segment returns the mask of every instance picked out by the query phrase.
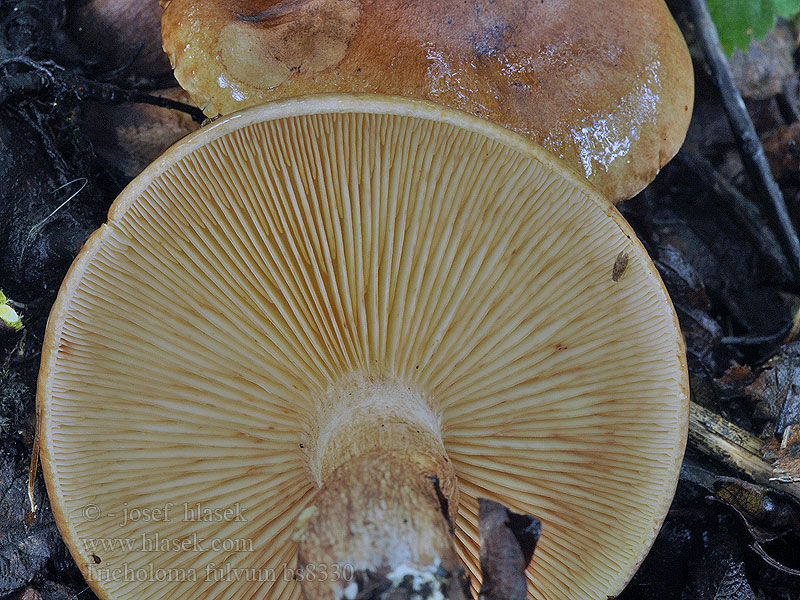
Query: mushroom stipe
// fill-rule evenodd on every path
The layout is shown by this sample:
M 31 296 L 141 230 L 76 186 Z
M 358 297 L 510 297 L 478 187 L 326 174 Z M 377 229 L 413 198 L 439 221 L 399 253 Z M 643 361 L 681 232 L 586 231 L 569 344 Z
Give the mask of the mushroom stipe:
M 688 387 L 683 344 L 671 302 L 648 256 L 615 208 L 556 158 L 516 134 L 472 116 L 424 102 L 387 97 L 342 95 L 301 98 L 255 107 L 217 120 L 169 149 L 128 186 L 112 206 L 107 222 L 88 240 L 64 282 L 48 323 L 38 390 L 42 462 L 57 523 L 90 585 L 101 599 L 342 598 L 358 593 L 352 574 L 372 572 L 386 579 L 449 572 L 457 583 L 462 572 L 479 588 L 478 497 L 539 518 L 543 531 L 527 574 L 529 598 L 605 598 L 619 593 L 643 559 L 667 511 L 676 484 L 687 433 Z M 622 253 L 628 258 L 623 277 L 614 282 L 609 270 Z

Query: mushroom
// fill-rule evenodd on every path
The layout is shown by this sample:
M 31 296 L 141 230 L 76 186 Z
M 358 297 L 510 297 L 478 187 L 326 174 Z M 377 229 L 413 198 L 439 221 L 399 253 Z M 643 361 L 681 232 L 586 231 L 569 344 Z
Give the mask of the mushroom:
M 56 520 L 86 579 L 101 599 L 208 598 L 299 598 L 353 598 L 374 575 L 402 585 L 440 582 L 450 598 L 462 597 L 463 564 L 475 587 L 479 581 L 478 497 L 542 519 L 543 531 L 528 573 L 530 598 L 606 598 L 619 592 L 640 564 L 661 525 L 674 492 L 687 433 L 687 376 L 683 344 L 672 305 L 649 257 L 617 210 L 555 157 L 511 131 L 461 112 L 419 101 L 371 95 L 323 95 L 274 102 L 218 119 L 166 151 L 122 192 L 69 271 L 49 318 L 38 386 L 42 462 Z
M 318 92 L 383 93 L 428 100 L 483 117 L 526 136 L 562 158 L 592 181 L 612 202 L 629 198 L 645 187 L 680 147 L 689 125 L 694 91 L 692 63 L 683 38 L 663 0 L 549 0 L 545 3 L 516 0 L 436 1 L 368 0 L 166 0 L 162 24 L 163 43 L 177 79 L 209 117 L 266 101 Z

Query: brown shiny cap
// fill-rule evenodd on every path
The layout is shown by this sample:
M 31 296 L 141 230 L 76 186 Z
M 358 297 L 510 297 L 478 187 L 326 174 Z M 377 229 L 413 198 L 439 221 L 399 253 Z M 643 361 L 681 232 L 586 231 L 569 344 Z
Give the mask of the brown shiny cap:
M 224 114 L 265 101 L 311 93 L 330 92 L 382 93 L 428 100 L 489 119 L 526 136 L 560 156 L 614 202 L 630 197 L 648 184 L 681 146 L 689 123 L 693 98 L 693 71 L 687 47 L 663 0 L 604 2 L 598 0 L 525 2 L 519 0 L 431 1 L 301 0 L 169 1 L 162 20 L 164 48 L 173 64 L 176 78 L 208 115 Z

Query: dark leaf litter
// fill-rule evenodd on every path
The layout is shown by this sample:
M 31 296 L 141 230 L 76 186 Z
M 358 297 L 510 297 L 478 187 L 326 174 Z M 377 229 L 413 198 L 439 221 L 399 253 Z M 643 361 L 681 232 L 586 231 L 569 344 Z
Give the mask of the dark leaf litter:
M 39 476 L 36 492 L 42 510 L 28 526 L 27 463 L 33 438 L 33 412 L 39 354 L 46 318 L 61 280 L 81 244 L 99 223 L 127 179 L 96 157 L 76 117 L 83 98 L 67 86 L 73 79 L 56 77 L 62 69 L 86 79 L 99 76 L 97 66 L 83 59 L 67 37 L 63 25 L 69 6 L 61 0 L 0 0 L 0 61 L 15 58 L 0 70 L 0 87 L 30 85 L 30 89 L 16 87 L 14 101 L 0 104 L 0 289 L 23 305 L 24 333 L 0 333 L 0 600 L 67 600 L 92 598 L 60 538 Z M 766 461 L 777 464 L 784 477 L 800 477 L 800 343 L 781 344 L 800 302 L 800 289 L 779 249 L 780 235 L 750 183 L 717 95 L 694 48 L 697 88 L 696 114 L 684 150 L 643 193 L 620 207 L 652 256 L 673 299 L 687 343 L 693 399 L 763 439 Z M 797 499 L 738 478 L 718 464 L 690 450 L 685 471 L 669 515 L 650 554 L 619 600 L 779 600 L 800 598 L 800 578 L 776 567 L 800 568 Z M 778 79 L 750 62 L 746 90 L 754 89 L 753 73 L 770 79 L 771 95 L 748 100 L 748 107 L 796 223 L 800 217 L 800 133 L 796 54 L 786 50 L 795 34 L 776 47 L 783 69 Z M 694 38 L 681 0 L 669 3 L 690 40 Z M 55 77 L 45 85 L 31 76 L 32 63 Z M 621 280 L 625 271 L 622 256 L 608 276 Z M 785 73 L 787 54 L 794 58 L 794 74 Z M 514 562 L 520 557 L 510 551 L 502 554 Z M 753 548 L 756 542 L 774 564 Z

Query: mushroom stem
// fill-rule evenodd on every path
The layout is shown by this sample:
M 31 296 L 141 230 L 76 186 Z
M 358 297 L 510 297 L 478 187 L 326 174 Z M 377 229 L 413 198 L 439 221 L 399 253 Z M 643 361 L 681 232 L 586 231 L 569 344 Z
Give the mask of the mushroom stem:
M 300 534 L 299 562 L 303 595 L 308 599 L 370 598 L 369 588 L 384 590 L 402 586 L 413 596 L 461 599 L 469 596 L 464 584 L 467 580 L 454 546 L 453 526 L 457 508 L 456 476 L 444 450 L 437 417 L 421 394 L 397 381 L 356 376 L 332 387 L 320 401 L 320 410 L 309 426 L 307 442 L 309 465 L 320 489 Z M 315 577 L 312 572 L 354 573 L 352 580 Z
M 448 504 L 441 491 L 437 473 L 441 463 L 415 451 L 398 454 L 378 451 L 363 455 L 338 467 L 321 488 L 302 536 L 298 556 L 303 595 L 306 600 L 331 600 L 396 596 L 385 593 L 395 588 L 404 588 L 408 596 L 464 600 L 469 597 L 466 572 L 456 553 Z M 320 573 L 341 573 L 343 577 L 322 579 Z

